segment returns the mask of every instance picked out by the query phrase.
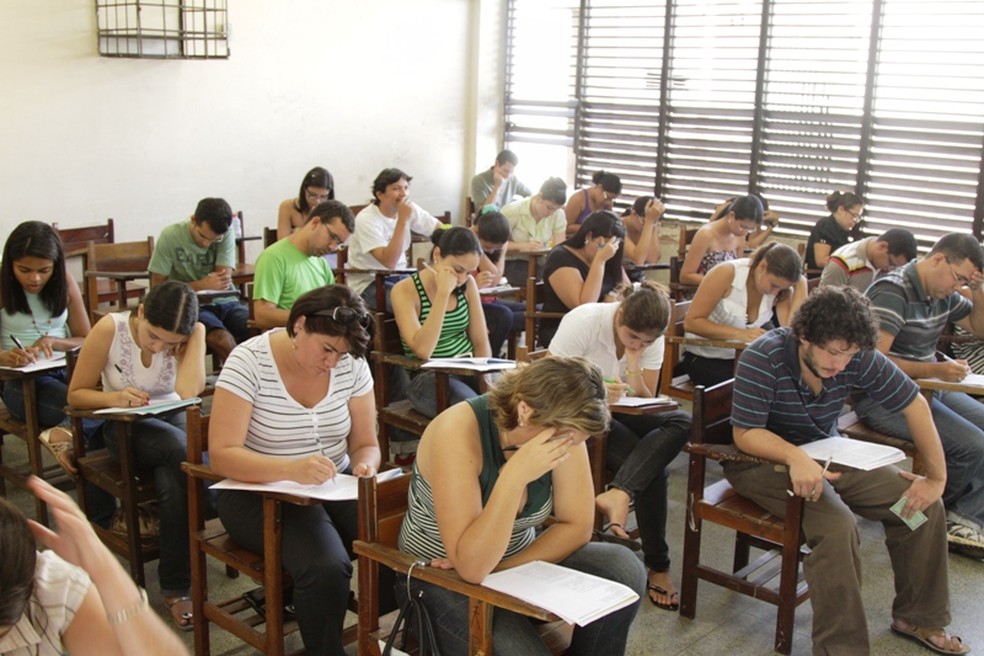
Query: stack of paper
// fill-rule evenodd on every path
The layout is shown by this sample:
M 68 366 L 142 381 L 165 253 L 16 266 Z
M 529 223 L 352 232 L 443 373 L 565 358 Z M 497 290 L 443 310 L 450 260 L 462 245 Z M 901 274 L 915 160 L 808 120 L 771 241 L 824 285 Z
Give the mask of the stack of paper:
M 634 602 L 640 597 L 625 585 L 559 565 L 542 561 L 534 561 L 513 568 L 491 574 L 484 579 L 482 585 L 518 598 L 552 612 L 566 622 L 584 626 Z
M 64 352 L 53 352 L 52 358 L 39 358 L 33 363 L 18 367 L 6 366 L 0 366 L 1 369 L 16 371 L 27 373 L 50 370 L 51 369 L 66 367 L 67 365 L 66 357 Z
M 239 481 L 232 479 L 225 479 L 211 485 L 211 490 L 225 489 L 288 494 L 296 496 L 319 499 L 326 501 L 358 500 L 358 477 L 346 474 L 338 474 L 333 478 L 320 485 L 303 484 L 292 481 L 279 481 L 263 483 L 251 483 Z M 394 468 L 376 474 L 377 483 L 394 478 L 404 473 L 400 468 Z
M 651 398 L 624 396 L 616 403 L 612 404 L 613 407 L 621 406 L 628 407 L 643 407 L 653 405 L 663 405 L 673 403 L 672 399 L 666 395 L 661 395 Z
M 899 449 L 885 445 L 837 436 L 815 441 L 801 446 L 803 450 L 815 460 L 824 462 L 831 457 L 832 463 L 867 471 L 898 462 L 905 459 L 905 454 Z
M 456 357 L 454 358 L 432 358 L 420 366 L 423 369 L 435 368 L 448 369 L 448 368 L 482 372 L 513 369 L 517 366 L 514 360 L 486 357 Z
M 173 410 L 200 403 L 202 398 L 196 397 L 176 400 L 151 400 L 147 405 L 136 407 L 112 407 L 95 410 L 93 414 L 123 414 L 146 415 L 153 415 Z

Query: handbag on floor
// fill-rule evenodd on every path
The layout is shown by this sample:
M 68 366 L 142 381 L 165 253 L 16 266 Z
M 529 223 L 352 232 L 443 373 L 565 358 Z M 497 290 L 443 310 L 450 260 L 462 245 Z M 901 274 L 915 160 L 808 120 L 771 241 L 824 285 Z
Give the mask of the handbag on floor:
M 383 648 L 382 656 L 393 656 L 394 654 L 405 653 L 409 635 L 412 634 L 417 641 L 418 647 L 417 653 L 421 656 L 441 656 L 436 639 L 433 622 L 426 607 L 422 602 L 423 591 L 411 592 L 411 574 L 413 567 L 425 564 L 419 561 L 413 564 L 408 571 L 406 585 L 407 599 L 401 604 L 397 619 Z M 401 634 L 399 650 L 395 649 L 397 634 Z

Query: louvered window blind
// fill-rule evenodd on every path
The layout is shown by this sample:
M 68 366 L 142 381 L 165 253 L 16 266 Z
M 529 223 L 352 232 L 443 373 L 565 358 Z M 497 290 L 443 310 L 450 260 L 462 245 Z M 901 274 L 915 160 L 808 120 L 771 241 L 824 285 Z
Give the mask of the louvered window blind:
M 507 15 L 507 57 L 504 142 L 540 175 L 559 175 L 584 187 L 598 168 L 616 172 L 623 178 L 622 206 L 641 194 L 657 193 L 667 204 L 671 218 L 703 219 L 721 199 L 751 191 L 762 192 L 782 217 L 781 233 L 802 236 L 825 214 L 824 195 L 836 189 L 857 191 L 866 198 L 865 231 L 874 235 L 893 225 L 910 228 L 925 248 L 947 231 L 972 231 L 980 237 L 984 211 L 984 3 L 972 0 L 664 0 L 509 0 Z

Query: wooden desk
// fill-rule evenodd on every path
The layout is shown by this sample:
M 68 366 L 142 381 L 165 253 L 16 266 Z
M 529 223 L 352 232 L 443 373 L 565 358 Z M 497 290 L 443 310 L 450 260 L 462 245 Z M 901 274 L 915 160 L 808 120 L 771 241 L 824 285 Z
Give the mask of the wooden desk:
M 127 283 L 139 280 L 146 279 L 149 285 L 150 275 L 150 271 L 111 271 L 92 270 L 83 272 L 86 278 L 103 278 L 115 283 L 116 289 L 117 300 L 120 311 L 125 310 L 127 306 Z
M 737 340 L 711 339 L 698 337 L 672 336 L 667 335 L 664 339 L 670 343 L 684 345 L 691 345 L 718 348 L 724 348 L 733 349 L 738 351 L 742 350 L 748 346 L 748 342 Z
M 668 402 L 654 403 L 642 406 L 631 405 L 609 404 L 609 408 L 612 413 L 637 416 L 658 414 L 679 409 L 679 404 L 672 400 Z
M 233 270 L 231 276 L 233 284 L 238 287 L 241 298 L 244 302 L 249 302 L 249 295 L 247 292 L 247 285 L 253 282 L 255 271 L 255 264 L 240 263 Z
M 951 382 L 934 379 L 915 379 L 916 383 L 925 394 L 934 391 L 941 391 L 960 392 L 975 396 L 984 396 L 984 383 L 965 379 L 965 381 Z
M 24 468 L 14 467 L 4 462 L 0 451 L 0 491 L 6 497 L 6 482 L 8 481 L 27 491 L 27 480 L 33 474 L 63 489 L 70 480 L 60 466 L 56 464 L 45 469 L 42 457 L 42 446 L 38 437 L 41 430 L 37 412 L 37 392 L 35 382 L 36 377 L 52 370 L 25 372 L 14 369 L 0 369 L 0 380 L 6 381 L 13 380 L 21 380 L 25 412 L 25 422 L 20 422 L 9 415 L 9 410 L 0 405 L 0 433 L 9 433 L 25 440 L 28 454 L 28 466 Z M 47 506 L 43 501 L 35 497 L 36 515 L 37 521 L 45 526 L 49 526 Z

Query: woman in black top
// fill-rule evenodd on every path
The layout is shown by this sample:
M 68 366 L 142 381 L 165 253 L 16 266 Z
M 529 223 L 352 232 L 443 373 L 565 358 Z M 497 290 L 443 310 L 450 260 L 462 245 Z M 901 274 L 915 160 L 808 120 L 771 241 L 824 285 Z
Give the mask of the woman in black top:
M 624 244 L 624 226 L 614 213 L 607 211 L 599 211 L 591 214 L 581 225 L 577 232 L 564 242 L 551 250 L 547 257 L 543 272 L 544 288 L 543 312 L 566 312 L 582 304 L 600 302 L 620 283 L 630 284 L 622 267 Z M 538 334 L 540 344 L 544 347 L 548 346 L 559 325 L 559 319 L 542 319 Z
M 818 222 L 811 231 L 806 250 L 806 265 L 808 270 L 823 269 L 830 255 L 839 248 L 850 242 L 850 233 L 860 221 L 863 211 L 864 199 L 854 193 L 835 191 L 826 198 L 826 205 L 831 214 Z

